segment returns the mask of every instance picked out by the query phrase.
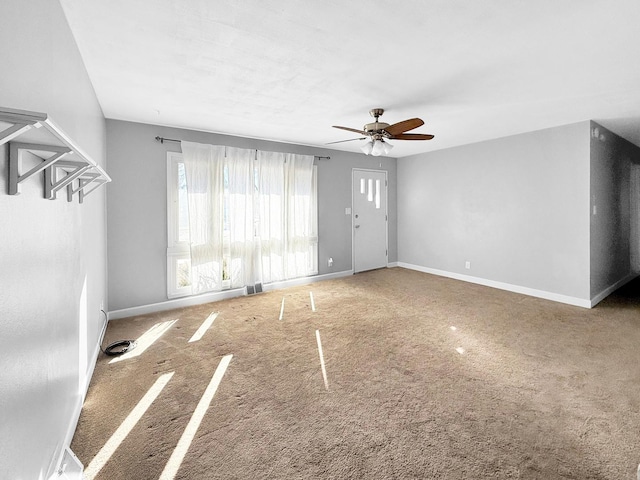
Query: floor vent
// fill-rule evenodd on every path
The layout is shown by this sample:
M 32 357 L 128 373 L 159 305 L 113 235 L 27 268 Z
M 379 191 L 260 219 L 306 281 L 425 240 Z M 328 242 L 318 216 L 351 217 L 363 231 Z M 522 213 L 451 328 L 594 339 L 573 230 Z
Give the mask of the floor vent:
M 256 294 L 261 293 L 263 292 L 262 285 L 261 283 L 258 283 L 253 286 L 247 286 L 247 295 L 252 295 Z

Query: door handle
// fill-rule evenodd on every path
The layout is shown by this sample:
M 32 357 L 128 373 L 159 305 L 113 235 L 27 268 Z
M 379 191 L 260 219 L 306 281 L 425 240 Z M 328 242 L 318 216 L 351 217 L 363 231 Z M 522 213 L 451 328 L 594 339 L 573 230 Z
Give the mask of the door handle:
M 355 225 L 355 228 L 359 228 L 360 227 L 359 223 L 358 225 Z

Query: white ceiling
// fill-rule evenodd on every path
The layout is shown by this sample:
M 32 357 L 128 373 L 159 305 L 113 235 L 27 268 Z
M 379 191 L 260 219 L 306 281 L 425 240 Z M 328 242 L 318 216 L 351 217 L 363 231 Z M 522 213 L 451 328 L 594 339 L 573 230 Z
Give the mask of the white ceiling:
M 406 0 L 402 2 L 350 1 L 241 0 L 61 0 L 105 117 L 317 146 L 352 137 L 350 133 L 331 128 L 332 124 L 360 128 L 372 120 L 367 111 L 378 106 L 387 110 L 381 120 L 391 124 L 412 117 L 422 118 L 426 124 L 411 133 L 434 133 L 433 141 L 396 141 L 392 155 L 397 157 L 592 119 L 640 146 L 640 2 L 636 0 L 597 1 L 519 0 Z M 360 140 L 325 147 L 358 152 Z

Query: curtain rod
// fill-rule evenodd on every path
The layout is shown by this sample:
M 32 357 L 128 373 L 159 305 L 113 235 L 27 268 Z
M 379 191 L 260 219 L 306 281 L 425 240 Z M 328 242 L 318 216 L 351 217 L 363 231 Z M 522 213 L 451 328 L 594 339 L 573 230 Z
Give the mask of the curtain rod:
M 175 142 L 180 143 L 181 141 L 182 140 L 166 138 L 158 136 L 156 136 L 154 140 L 158 141 L 163 144 L 165 141 L 170 142 Z M 324 156 L 314 155 L 314 157 L 319 159 L 320 160 L 329 160 L 332 158 L 329 156 Z
M 156 136 L 155 139 L 156 141 L 160 141 L 160 143 L 164 143 L 165 141 L 176 142 L 180 143 L 181 141 L 181 140 L 166 138 L 158 136 Z

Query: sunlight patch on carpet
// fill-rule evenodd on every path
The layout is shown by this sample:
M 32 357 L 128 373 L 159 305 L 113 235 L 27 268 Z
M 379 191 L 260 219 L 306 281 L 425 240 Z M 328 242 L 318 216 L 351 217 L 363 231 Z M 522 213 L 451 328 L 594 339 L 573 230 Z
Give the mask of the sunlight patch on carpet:
M 329 390 L 327 375 L 323 353 L 319 330 L 316 330 L 316 337 L 319 354 L 321 369 L 323 377 L 325 388 L 327 390 Z
M 316 311 L 314 299 L 313 294 L 310 290 L 309 294 L 310 296 L 311 308 L 312 312 L 314 312 Z
M 282 300 L 280 313 L 279 320 L 283 320 L 284 313 L 285 301 L 285 297 L 283 297 Z
M 113 359 L 109 362 L 110 364 L 129 359 L 140 355 L 155 342 L 170 328 L 179 320 L 177 319 L 169 321 L 156 324 L 143 334 L 137 339 L 135 349 Z
M 209 329 L 218 315 L 218 312 L 212 312 L 208 317 L 202 324 L 194 334 L 188 342 L 189 343 L 195 342 L 200 340 L 203 336 L 205 332 Z
M 144 414 L 166 385 L 174 374 L 174 371 L 160 376 L 134 408 L 125 419 L 97 454 L 83 473 L 86 480 L 93 480 L 140 419 Z
M 199 402 L 185 430 L 158 480 L 173 480 L 178 471 L 204 416 L 207 411 L 221 381 L 231 360 L 234 355 L 230 354 L 223 357 L 218 366 L 211 380 Z

